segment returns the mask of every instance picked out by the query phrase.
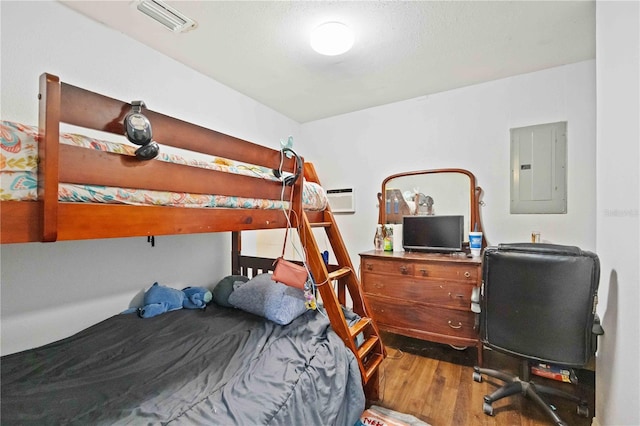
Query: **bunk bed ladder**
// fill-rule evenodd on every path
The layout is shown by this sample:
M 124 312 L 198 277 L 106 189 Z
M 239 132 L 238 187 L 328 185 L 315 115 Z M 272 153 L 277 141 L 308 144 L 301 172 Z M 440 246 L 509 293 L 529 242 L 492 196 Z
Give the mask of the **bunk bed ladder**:
M 330 208 L 329 206 L 322 214 L 322 221 L 310 222 L 306 213 L 302 212 L 299 230 L 306 250 L 307 263 L 318 286 L 319 293 L 333 329 L 357 358 L 367 398 L 371 401 L 378 401 L 379 368 L 386 354 L 378 329 L 370 314 L 370 309 L 365 298 L 358 275 L 353 266 Z M 327 267 L 315 238 L 313 228 L 324 227 L 338 266 Z M 354 324 L 348 324 L 342 309 L 346 304 L 347 290 L 352 302 L 352 309 L 361 318 Z M 311 164 L 305 162 L 305 179 L 319 183 L 315 170 Z M 337 292 L 333 290 L 336 283 Z

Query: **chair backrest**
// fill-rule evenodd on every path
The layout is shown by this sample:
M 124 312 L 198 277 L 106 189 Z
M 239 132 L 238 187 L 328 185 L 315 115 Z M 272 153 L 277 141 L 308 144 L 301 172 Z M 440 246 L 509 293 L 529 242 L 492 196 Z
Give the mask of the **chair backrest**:
M 596 296 L 599 283 L 600 267 L 597 255 L 572 246 L 524 243 L 520 244 L 503 244 L 485 249 L 483 261 L 483 283 L 481 307 L 481 337 L 485 345 L 501 351 L 536 360 L 569 366 L 584 366 L 594 352 L 592 328 L 594 324 Z

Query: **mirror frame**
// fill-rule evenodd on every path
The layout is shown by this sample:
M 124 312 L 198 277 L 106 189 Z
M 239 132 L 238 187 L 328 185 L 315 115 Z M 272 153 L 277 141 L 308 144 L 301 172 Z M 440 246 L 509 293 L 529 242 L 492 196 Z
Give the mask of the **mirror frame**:
M 478 230 L 484 233 L 479 208 L 482 202 L 480 199 L 482 195 L 483 191 L 481 187 L 477 185 L 475 176 L 469 170 L 454 168 L 445 168 L 441 169 L 435 169 L 414 171 L 399 173 L 389 176 L 383 180 L 381 190 L 377 195 L 379 206 L 378 224 L 386 224 L 386 209 L 382 194 L 384 194 L 386 185 L 390 180 L 407 176 L 426 174 L 449 173 L 460 173 L 466 175 L 469 179 L 470 184 L 469 191 L 470 199 L 469 226 L 473 228 L 473 224 L 478 224 Z M 487 239 L 483 234 L 483 248 L 487 245 Z M 472 229 L 466 230 L 471 231 Z

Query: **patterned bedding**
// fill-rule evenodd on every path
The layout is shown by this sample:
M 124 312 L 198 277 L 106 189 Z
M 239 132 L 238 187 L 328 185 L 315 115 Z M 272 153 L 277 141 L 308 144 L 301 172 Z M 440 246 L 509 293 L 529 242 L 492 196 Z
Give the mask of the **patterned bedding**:
M 89 185 L 59 183 L 59 200 L 66 202 L 88 202 L 142 205 L 154 205 L 197 208 L 210 207 L 271 209 L 288 208 L 288 201 L 258 199 L 218 195 L 194 194 Z M 37 199 L 37 185 L 38 127 L 7 121 L 0 121 L 0 201 L 25 201 Z M 226 159 L 202 155 L 198 158 L 180 154 L 161 152 L 157 160 L 245 175 L 271 180 L 277 180 L 270 169 L 258 166 L 239 163 Z M 60 143 L 116 153 L 134 155 L 136 147 L 97 139 L 81 135 L 60 132 Z M 306 210 L 324 210 L 327 205 L 326 193 L 320 185 L 305 181 L 303 195 L 303 205 Z

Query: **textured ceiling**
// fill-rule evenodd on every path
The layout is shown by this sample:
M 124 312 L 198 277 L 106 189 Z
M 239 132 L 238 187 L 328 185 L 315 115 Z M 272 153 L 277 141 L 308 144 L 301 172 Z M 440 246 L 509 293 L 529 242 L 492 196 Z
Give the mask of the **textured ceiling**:
M 166 1 L 197 22 L 199 27 L 186 33 L 174 33 L 136 10 L 134 1 L 74 1 L 62 2 L 76 10 L 157 50 L 301 123 L 478 83 L 595 58 L 595 1 L 585 1 L 254 1 Z M 352 50 L 342 55 L 331 57 L 318 55 L 309 48 L 309 32 L 324 21 L 342 21 L 353 28 L 357 36 Z

